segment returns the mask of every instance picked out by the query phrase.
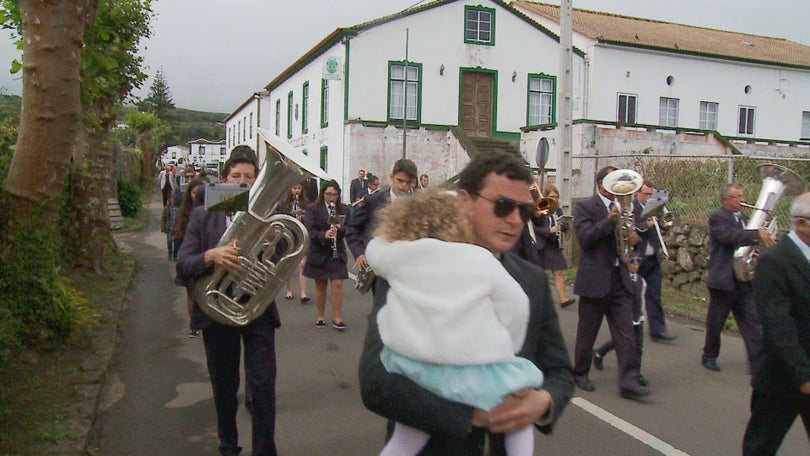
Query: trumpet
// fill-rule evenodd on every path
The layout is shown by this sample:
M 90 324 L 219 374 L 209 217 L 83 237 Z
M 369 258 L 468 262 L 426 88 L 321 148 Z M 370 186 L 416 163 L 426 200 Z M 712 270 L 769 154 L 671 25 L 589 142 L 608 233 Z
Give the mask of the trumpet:
M 533 211 L 533 215 L 536 217 L 548 216 L 555 213 L 558 206 L 558 201 L 551 198 L 544 197 L 542 192 L 536 182 L 530 186 L 530 190 L 536 191 L 539 196 L 535 202 L 535 205 Z

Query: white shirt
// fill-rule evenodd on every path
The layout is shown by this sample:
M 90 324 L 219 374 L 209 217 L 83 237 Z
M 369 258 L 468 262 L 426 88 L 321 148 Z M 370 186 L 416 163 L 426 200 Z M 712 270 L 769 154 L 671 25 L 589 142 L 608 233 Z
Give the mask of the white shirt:
M 796 244 L 799 249 L 803 254 L 810 263 L 810 246 L 801 240 L 795 232 L 796 231 L 792 230 L 788 233 L 788 237 Z

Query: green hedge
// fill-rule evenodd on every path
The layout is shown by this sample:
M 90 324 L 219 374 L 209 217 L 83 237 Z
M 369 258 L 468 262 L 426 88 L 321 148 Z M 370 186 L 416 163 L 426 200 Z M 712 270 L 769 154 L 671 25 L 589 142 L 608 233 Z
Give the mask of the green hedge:
M 118 196 L 119 204 L 123 216 L 132 218 L 137 216 L 142 211 L 142 189 L 135 183 L 119 180 L 118 183 Z

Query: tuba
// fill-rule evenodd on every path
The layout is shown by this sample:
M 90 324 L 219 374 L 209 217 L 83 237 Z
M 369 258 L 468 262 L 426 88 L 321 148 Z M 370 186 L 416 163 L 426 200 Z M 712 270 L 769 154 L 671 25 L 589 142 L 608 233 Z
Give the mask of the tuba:
M 305 226 L 294 217 L 273 213 L 277 205 L 293 186 L 299 183 L 308 175 L 302 168 L 278 153 L 274 158 L 271 153 L 250 191 L 248 210 L 238 214 L 222 236 L 218 246 L 233 245 L 239 247 L 239 271 L 233 274 L 220 266 L 216 266 L 213 273 L 195 283 L 195 297 L 202 310 L 215 321 L 232 326 L 245 326 L 264 313 L 273 301 L 288 277 L 297 267 L 308 247 L 309 237 Z
M 778 230 L 776 217 L 773 213 L 780 198 L 784 195 L 798 195 L 804 191 L 805 183 L 795 172 L 783 166 L 775 164 L 765 164 L 757 167 L 757 172 L 762 180 L 762 186 L 757 201 L 755 205 L 743 204 L 743 206 L 754 210 L 746 226 L 746 230 L 759 230 L 765 226 L 773 237 Z M 741 246 L 735 250 L 733 258 L 733 270 L 737 280 L 747 282 L 752 280 L 760 249 L 758 245 Z
M 606 175 L 602 183 L 603 188 L 609 193 L 615 195 L 614 202 L 617 206 L 620 213 L 619 225 L 617 225 L 615 234 L 619 259 L 623 262 L 627 262 L 632 256 L 632 247 L 629 242 L 630 234 L 635 230 L 635 225 L 633 211 L 633 194 L 639 190 L 643 183 L 643 177 L 638 173 L 629 169 L 618 169 Z

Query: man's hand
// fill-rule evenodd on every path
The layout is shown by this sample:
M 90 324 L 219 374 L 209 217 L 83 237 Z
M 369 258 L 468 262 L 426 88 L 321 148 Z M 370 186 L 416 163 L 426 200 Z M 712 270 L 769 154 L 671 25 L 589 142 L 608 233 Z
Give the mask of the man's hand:
M 488 427 L 490 431 L 498 433 L 506 433 L 515 431 L 537 422 L 549 409 L 552 403 L 551 395 L 547 391 L 528 388 L 510 394 L 497 406 L 489 412 L 489 422 Z
M 760 243 L 767 247 L 772 246 L 775 242 L 770 232 L 767 228 L 759 228 Z
M 800 393 L 807 395 L 810 395 L 810 382 L 806 383 L 805 383 L 800 386 Z
M 356 262 L 355 263 L 354 268 L 360 270 L 360 269 L 364 269 L 369 267 L 368 263 L 367 263 L 365 255 L 361 255 L 356 258 Z
M 238 272 L 240 265 L 238 258 L 239 248 L 234 244 L 213 248 L 204 252 L 204 261 L 206 266 L 217 265 L 223 266 L 228 271 L 233 273 Z
M 611 223 L 614 223 L 619 219 L 620 213 L 619 209 L 614 205 L 611 209 L 608 215 L 608 218 Z

